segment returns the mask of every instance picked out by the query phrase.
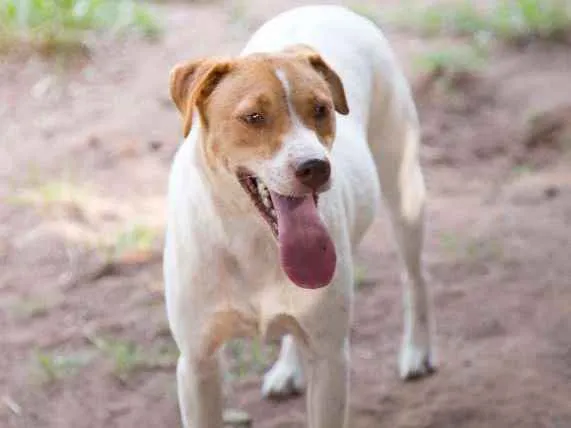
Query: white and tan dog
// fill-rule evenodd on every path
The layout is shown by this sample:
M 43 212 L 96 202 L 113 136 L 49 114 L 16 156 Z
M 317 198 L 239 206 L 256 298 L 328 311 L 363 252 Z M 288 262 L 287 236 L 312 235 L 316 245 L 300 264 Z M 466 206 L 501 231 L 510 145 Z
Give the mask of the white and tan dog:
M 307 387 L 308 427 L 333 428 L 346 425 L 348 389 L 348 340 L 354 290 L 354 251 L 377 213 L 383 191 L 404 265 L 404 334 L 400 359 L 400 373 L 403 378 L 419 377 L 433 371 L 428 297 L 421 265 L 425 187 L 419 163 L 419 125 L 409 87 L 382 33 L 371 22 L 346 9 L 335 6 L 309 6 L 291 10 L 272 19 L 256 32 L 239 57 L 196 60 L 176 66 L 171 74 L 171 95 L 182 115 L 186 140 L 176 155 L 170 176 L 168 220 L 164 265 L 167 310 L 172 332 L 180 351 L 177 373 L 179 399 L 184 426 L 193 428 L 222 427 L 222 401 L 218 350 L 230 337 L 260 334 L 267 339 L 284 335 L 279 359 L 263 380 L 263 395 L 285 395 Z

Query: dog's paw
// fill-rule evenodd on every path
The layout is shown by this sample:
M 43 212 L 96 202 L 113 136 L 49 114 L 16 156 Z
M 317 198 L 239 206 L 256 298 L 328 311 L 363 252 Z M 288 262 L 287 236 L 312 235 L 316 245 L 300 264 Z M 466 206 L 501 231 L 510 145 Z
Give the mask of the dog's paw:
M 301 394 L 305 387 L 303 373 L 298 364 L 293 364 L 289 361 L 278 360 L 270 370 L 264 376 L 262 388 L 262 394 L 265 398 L 276 399 L 282 399 L 291 396 Z
M 401 351 L 399 359 L 399 372 L 402 379 L 406 381 L 415 380 L 432 374 L 437 370 L 429 346 L 421 347 L 408 343 L 403 345 Z

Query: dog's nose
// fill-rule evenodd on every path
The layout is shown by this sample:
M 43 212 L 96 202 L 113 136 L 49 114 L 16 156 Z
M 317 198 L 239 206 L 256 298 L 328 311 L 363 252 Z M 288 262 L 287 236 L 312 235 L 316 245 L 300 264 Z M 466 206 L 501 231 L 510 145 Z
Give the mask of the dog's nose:
M 328 182 L 331 174 L 331 167 L 328 160 L 316 159 L 310 159 L 302 163 L 297 167 L 295 172 L 296 176 L 301 183 L 313 190 L 317 190 L 322 186 Z

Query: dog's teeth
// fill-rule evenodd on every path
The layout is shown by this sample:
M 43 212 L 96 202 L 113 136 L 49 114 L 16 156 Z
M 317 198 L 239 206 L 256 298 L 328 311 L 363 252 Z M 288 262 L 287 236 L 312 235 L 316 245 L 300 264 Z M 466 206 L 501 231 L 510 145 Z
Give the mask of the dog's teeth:
M 258 182 L 258 193 L 259 191 L 260 195 L 265 196 L 269 194 L 267 187 L 261 182 Z

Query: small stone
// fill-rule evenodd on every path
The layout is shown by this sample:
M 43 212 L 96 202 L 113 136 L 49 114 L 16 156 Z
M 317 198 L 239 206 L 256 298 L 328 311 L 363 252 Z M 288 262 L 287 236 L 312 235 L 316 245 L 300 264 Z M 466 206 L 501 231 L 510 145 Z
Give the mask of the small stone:
M 87 141 L 88 146 L 91 148 L 99 148 L 101 145 L 101 141 L 99 137 L 95 136 L 90 136 Z
M 545 188 L 544 192 L 545 196 L 549 199 L 551 199 L 555 197 L 559 194 L 559 188 L 558 188 L 555 186 L 550 186 L 546 188 Z
M 159 104 L 162 108 L 168 109 L 172 109 L 176 106 L 175 105 L 171 98 L 167 96 L 163 96 L 165 97 L 158 97 L 157 100 Z
M 236 409 L 225 409 L 223 416 L 223 420 L 226 428 L 252 428 L 252 421 L 250 416 L 246 412 Z
M 163 146 L 163 142 L 159 140 L 152 140 L 148 142 L 148 146 L 151 151 L 157 151 Z

